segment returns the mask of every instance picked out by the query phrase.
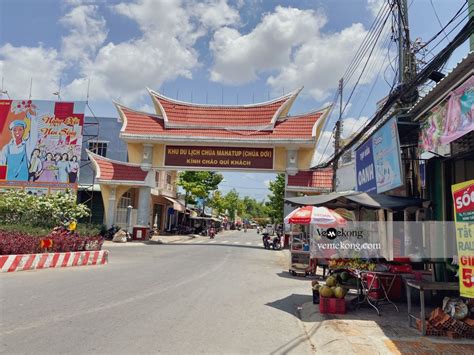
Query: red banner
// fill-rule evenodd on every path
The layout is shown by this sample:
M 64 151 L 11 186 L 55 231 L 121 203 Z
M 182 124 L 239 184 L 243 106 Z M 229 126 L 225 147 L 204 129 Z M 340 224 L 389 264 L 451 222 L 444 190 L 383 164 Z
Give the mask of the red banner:
M 252 148 L 230 147 L 216 147 L 194 146 L 166 146 L 165 151 L 165 166 L 170 167 L 192 167 L 213 168 L 236 169 L 273 169 L 274 152 L 274 148 Z

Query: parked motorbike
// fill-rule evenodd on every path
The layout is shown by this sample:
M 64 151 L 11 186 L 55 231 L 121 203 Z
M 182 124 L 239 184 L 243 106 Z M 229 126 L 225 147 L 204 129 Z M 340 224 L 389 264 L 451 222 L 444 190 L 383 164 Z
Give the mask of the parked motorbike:
M 279 234 L 277 234 L 277 236 L 273 239 L 272 244 L 272 246 L 274 250 L 280 250 L 282 249 L 281 242 L 281 238 Z
M 104 239 L 108 240 L 112 240 L 115 234 L 121 229 L 120 227 L 116 225 L 112 225 L 109 229 L 107 229 L 104 235 L 103 234 Z
M 268 232 L 263 232 L 262 234 L 262 238 L 263 244 L 265 249 L 270 249 L 272 247 L 272 243 L 273 243 L 270 237 Z
M 260 232 L 260 227 L 257 227 L 257 234 L 261 233 Z

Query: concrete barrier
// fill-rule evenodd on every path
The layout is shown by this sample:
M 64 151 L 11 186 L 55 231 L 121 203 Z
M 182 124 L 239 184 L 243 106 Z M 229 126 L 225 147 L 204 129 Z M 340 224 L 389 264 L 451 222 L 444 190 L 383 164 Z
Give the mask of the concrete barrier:
M 105 265 L 108 261 L 108 250 L 102 250 L 100 251 L 87 251 L 75 252 L 53 253 L 32 254 L 14 255 L 0 255 L 0 272 L 12 272 L 39 269 L 69 267 L 74 266 L 97 265 Z

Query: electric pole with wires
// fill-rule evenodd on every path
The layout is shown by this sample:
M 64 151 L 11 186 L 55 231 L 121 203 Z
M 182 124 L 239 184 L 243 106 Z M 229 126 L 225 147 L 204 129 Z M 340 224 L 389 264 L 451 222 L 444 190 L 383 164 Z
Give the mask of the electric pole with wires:
M 343 78 L 341 78 L 339 82 L 339 95 L 340 101 L 339 106 L 340 110 L 338 119 L 335 125 L 334 142 L 334 154 L 338 154 L 340 147 L 340 142 L 342 127 L 343 102 Z M 333 165 L 332 189 L 335 193 L 336 189 L 336 177 L 338 166 L 338 160 L 334 160 Z

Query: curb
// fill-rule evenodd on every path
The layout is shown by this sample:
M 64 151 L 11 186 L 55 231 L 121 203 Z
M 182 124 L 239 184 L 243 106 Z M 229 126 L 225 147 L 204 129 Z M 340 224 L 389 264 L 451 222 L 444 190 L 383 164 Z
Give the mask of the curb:
M 96 265 L 105 265 L 108 261 L 108 250 L 103 250 L 99 251 L 87 251 L 75 252 L 53 253 L 32 254 L 14 255 L 4 255 L 0 256 L 0 272 L 12 272 L 29 270 L 51 268 L 58 268 L 75 266 Z

